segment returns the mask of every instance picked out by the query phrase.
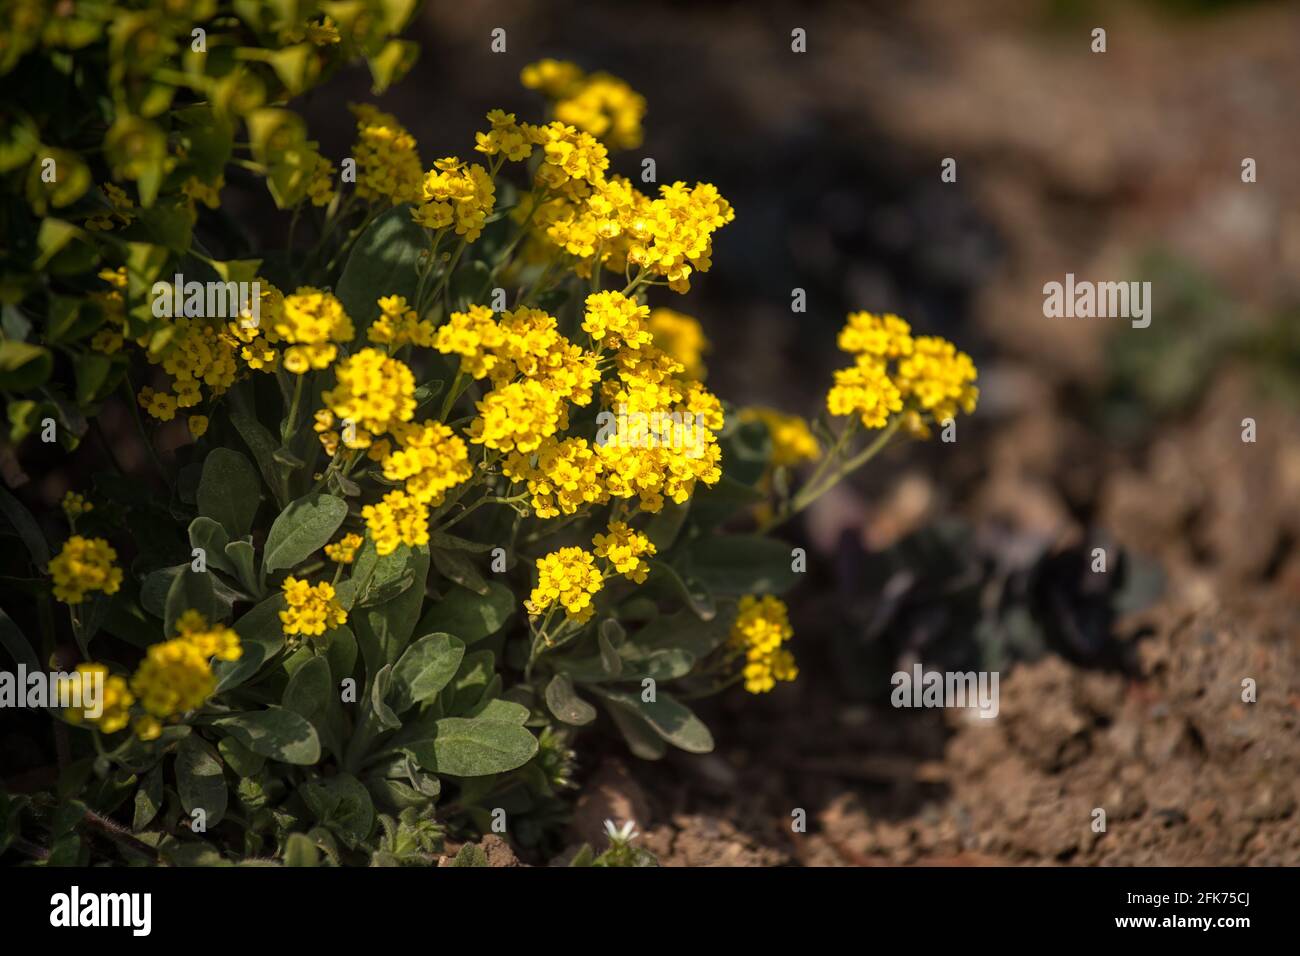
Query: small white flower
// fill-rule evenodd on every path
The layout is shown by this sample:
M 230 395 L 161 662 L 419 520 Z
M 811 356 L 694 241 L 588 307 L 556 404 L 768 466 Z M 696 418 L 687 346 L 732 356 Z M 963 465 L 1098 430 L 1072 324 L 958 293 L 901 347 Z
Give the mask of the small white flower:
M 604 823 L 606 831 L 611 843 L 621 846 L 628 843 L 639 835 L 635 828 L 635 822 L 631 820 L 626 821 L 621 828 L 617 827 L 612 820 L 606 819 Z

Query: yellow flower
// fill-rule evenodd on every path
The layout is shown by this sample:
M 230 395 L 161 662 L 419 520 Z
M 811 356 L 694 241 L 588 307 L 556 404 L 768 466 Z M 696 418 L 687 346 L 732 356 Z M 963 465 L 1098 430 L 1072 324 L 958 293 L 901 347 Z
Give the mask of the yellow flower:
M 435 168 L 425 174 L 421 189 L 421 201 L 412 212 L 413 221 L 427 228 L 436 230 L 454 226 L 454 231 L 468 242 L 475 242 L 495 205 L 495 189 L 491 176 L 485 168 L 477 164 L 468 165 L 453 156 L 435 161 Z
M 103 539 L 73 535 L 64 544 L 59 554 L 50 561 L 49 570 L 54 582 L 53 593 L 57 600 L 70 605 L 82 602 L 87 592 L 100 591 L 109 596 L 119 591 L 123 573 L 114 563 L 117 557 L 115 550 Z
M 807 422 L 799 416 L 786 414 L 768 407 L 756 406 L 742 410 L 740 417 L 741 421 L 761 421 L 769 432 L 772 448 L 772 465 L 778 467 L 791 467 L 807 461 L 813 461 L 820 457 L 821 449 Z
M 237 660 L 243 655 L 237 631 L 219 624 L 210 626 L 204 616 L 198 611 L 191 609 L 184 612 L 177 621 L 178 637 L 189 641 L 205 660 L 215 657 L 223 661 L 232 661 Z
M 653 344 L 683 366 L 683 376 L 689 379 L 703 381 L 706 377 L 706 369 L 702 357 L 711 347 L 698 320 L 688 315 L 666 308 L 658 308 L 651 310 L 647 320 L 647 326 L 653 337 Z
M 608 525 L 607 534 L 596 534 L 593 539 L 596 555 L 607 559 L 618 573 L 639 584 L 644 582 L 648 576 L 649 564 L 642 557 L 656 555 L 656 548 L 646 535 L 631 528 L 625 523 L 616 521 Z
M 379 503 L 362 508 L 362 517 L 366 521 L 369 534 L 375 544 L 376 553 L 381 556 L 390 554 L 402 544 L 415 547 L 427 544 L 429 539 L 428 526 L 428 508 L 402 489 L 387 493 Z
M 974 384 L 977 374 L 974 364 L 966 353 L 958 351 L 951 342 L 936 336 L 922 336 L 915 339 L 913 351 L 899 361 L 896 379 L 902 396 L 928 414 L 931 421 L 942 422 L 956 417 L 959 410 L 967 414 L 974 412 L 978 397 L 978 389 Z
M 521 82 L 525 87 L 538 90 L 554 102 L 555 116 L 561 123 L 571 125 L 602 140 L 613 148 L 634 148 L 642 142 L 641 122 L 646 108 L 645 100 L 622 80 L 603 72 L 588 76 L 573 62 L 545 59 L 526 66 L 521 73 Z
M 476 133 L 476 151 L 489 155 L 504 154 L 509 161 L 520 161 L 526 159 L 531 155 L 533 147 L 523 127 L 516 123 L 515 115 L 499 110 L 492 110 L 486 115 L 491 127 L 488 131 Z
M 421 425 L 403 425 L 394 434 L 402 447 L 382 460 L 383 475 L 391 480 L 405 482 L 405 491 L 422 504 L 436 507 L 442 503 L 448 490 L 468 480 L 472 473 L 465 442 L 447 426 L 438 422 L 427 422 Z
M 208 658 L 197 645 L 185 637 L 178 637 L 149 647 L 143 660 L 131 680 L 131 690 L 141 702 L 147 713 L 158 719 L 166 719 L 192 710 L 202 705 L 215 689 L 216 679 L 211 669 Z
M 67 518 L 72 521 L 81 516 L 94 510 L 94 506 L 83 495 L 68 490 L 61 501 L 61 507 Z
M 206 416 L 200 415 L 191 415 L 188 419 L 188 424 L 189 430 L 193 438 L 197 439 L 202 437 L 206 432 L 209 426 L 209 420 Z
M 889 377 L 883 363 L 860 360 L 858 364 L 847 369 L 837 370 L 834 374 L 834 383 L 827 396 L 827 409 L 834 415 L 859 415 L 864 426 L 873 429 L 885 428 L 891 414 L 902 410 L 903 404 L 899 388 Z
M 582 328 L 591 335 L 596 344 L 605 348 L 615 349 L 624 346 L 634 350 L 653 341 L 653 336 L 645 325 L 650 309 L 618 292 L 604 291 L 589 295 L 585 300 L 586 310 Z
M 502 451 L 532 452 L 539 448 L 544 440 L 567 426 L 567 411 L 563 398 L 538 380 L 528 379 L 493 389 L 476 406 L 479 413 L 470 426 L 470 442 Z
M 787 606 L 779 599 L 770 595 L 759 596 L 749 595 L 741 598 L 736 619 L 731 629 L 728 646 L 734 656 L 744 656 L 745 662 L 742 673 L 746 690 L 755 694 L 770 691 L 777 681 L 792 681 L 797 677 L 798 671 L 792 655 L 780 645 L 793 638 L 793 630 L 789 624 Z
M 109 674 L 108 667 L 99 663 L 83 663 L 78 665 L 74 673 L 61 682 L 60 694 L 68 693 L 79 696 L 83 706 L 79 708 L 69 708 L 64 715 L 75 725 L 87 720 L 94 724 L 103 734 L 113 734 L 128 725 L 130 718 L 130 709 L 135 699 L 130 692 L 126 681 L 123 677 Z M 94 684 L 98 682 L 101 696 L 98 717 L 92 717 L 84 705 L 95 692 Z
M 592 596 L 602 588 L 603 577 L 596 568 L 593 555 L 579 547 L 566 547 L 536 560 L 538 583 L 531 593 L 527 608 L 531 615 L 540 615 L 556 604 L 564 608 L 567 617 L 579 622 L 587 621 L 593 612 Z
M 433 347 L 443 354 L 453 354 L 461 356 L 460 371 L 477 379 L 485 378 L 494 368 L 498 360 L 494 352 L 505 343 L 505 335 L 496 321 L 491 310 L 482 305 L 472 305 L 467 312 L 452 312 L 445 323 L 437 331 Z
M 169 421 L 174 418 L 177 408 L 177 400 L 171 395 L 159 392 L 149 387 L 140 388 L 137 398 L 140 405 L 153 417 L 162 421 Z
M 530 89 L 537 89 L 549 98 L 558 98 L 567 95 L 576 89 L 583 79 L 584 73 L 577 65 L 571 62 L 546 58 L 523 67 L 520 78 L 522 85 Z
M 612 148 L 627 149 L 640 146 L 643 138 L 642 119 L 646 110 L 646 101 L 624 81 L 605 73 L 596 73 L 587 78 L 577 88 L 555 104 L 555 116 L 558 121 L 572 125 L 597 137 Z
M 100 210 L 87 219 L 84 224 L 89 231 L 109 231 L 113 229 L 115 221 L 122 226 L 130 225 L 134 218 L 132 211 L 134 204 L 124 190 L 109 181 L 100 186 L 110 207 L 107 211 Z
M 348 421 L 375 434 L 390 432 L 398 423 L 410 421 L 416 406 L 414 398 L 414 377 L 408 366 L 378 350 L 366 347 L 336 366 L 336 387 L 322 396 L 330 411 L 341 420 Z
M 318 636 L 347 622 L 347 614 L 335 599 L 335 590 L 329 582 L 321 582 L 313 587 L 306 581 L 290 576 L 283 581 L 282 590 L 288 607 L 279 613 L 285 635 L 301 635 Z
M 877 315 L 863 311 L 848 314 L 846 324 L 838 335 L 837 344 L 841 350 L 854 354 L 864 354 L 883 359 L 890 359 L 911 354 L 913 345 L 909 324 L 894 314 Z
M 267 341 L 282 341 L 289 344 L 283 355 L 283 367 L 292 374 L 303 374 L 310 370 L 327 368 L 337 356 L 337 344 L 351 341 L 354 335 L 353 325 L 342 304 L 333 294 L 310 287 L 300 287 L 294 294 L 284 297 L 283 302 L 270 324 Z
M 535 515 L 542 518 L 574 513 L 586 504 L 602 503 L 609 498 L 601 480 L 602 468 L 599 458 L 584 438 L 569 438 L 562 441 L 547 437 L 533 456 L 514 451 L 503 464 L 503 473 L 513 481 L 526 483 Z
M 352 564 L 355 558 L 364 541 L 363 536 L 350 532 L 337 541 L 324 547 L 324 552 L 329 559 L 340 564 Z
M 155 717 L 148 715 L 140 715 L 133 723 L 133 731 L 141 741 L 151 741 L 157 739 L 161 734 L 163 728 L 161 722 Z
M 369 103 L 350 107 L 357 118 L 357 138 L 352 150 L 356 163 L 356 194 L 362 198 L 394 204 L 419 202 L 424 171 L 415 139 L 392 115 L 380 111 Z
M 388 346 L 391 352 L 408 344 L 426 348 L 432 346 L 435 334 L 434 326 L 427 320 L 420 320 L 415 310 L 408 307 L 407 300 L 402 296 L 394 295 L 381 298 L 377 301 L 382 314 L 368 327 L 367 337 L 371 342 Z

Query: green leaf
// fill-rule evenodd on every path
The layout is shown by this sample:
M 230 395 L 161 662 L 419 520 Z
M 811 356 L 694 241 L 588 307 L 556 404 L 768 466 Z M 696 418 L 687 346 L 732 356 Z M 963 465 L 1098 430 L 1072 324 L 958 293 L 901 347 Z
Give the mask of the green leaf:
M 230 449 L 219 447 L 212 450 L 204 461 L 202 473 L 197 493 L 197 503 L 199 514 L 217 521 L 225 530 L 229 540 L 242 538 L 250 532 L 260 500 L 261 486 L 256 470 L 244 455 Z
M 226 549 L 230 542 L 226 530 L 213 518 L 201 515 L 191 522 L 188 531 L 191 548 L 203 548 L 206 562 L 209 566 L 237 576 L 235 566 L 227 556 Z
M 218 679 L 216 693 L 227 691 L 241 685 L 254 676 L 265 662 L 273 658 L 284 644 L 283 625 L 278 614 L 286 607 L 283 594 L 275 594 L 253 607 L 233 624 L 233 628 L 240 638 L 242 654 L 238 661 L 230 662 L 217 662 L 212 666 Z
M 456 637 L 443 633 L 423 636 L 409 646 L 394 667 L 390 695 L 393 709 L 400 714 L 413 705 L 432 698 L 438 694 L 457 673 L 465 652 L 465 644 Z
M 459 551 L 436 548 L 430 548 L 430 555 L 432 562 L 440 574 L 461 586 L 470 590 L 480 596 L 487 596 L 490 592 L 489 586 L 479 570 L 467 556 Z
M 280 569 L 291 568 L 301 562 L 330 541 L 347 515 L 347 505 L 344 500 L 324 493 L 316 493 L 291 502 L 275 520 L 268 535 L 264 553 L 264 573 L 269 574 Z
M 596 709 L 577 695 L 572 681 L 566 674 L 556 674 L 548 684 L 545 690 L 545 700 L 549 710 L 559 721 L 576 726 L 584 726 L 596 718 Z
M 209 828 L 219 823 L 226 811 L 228 800 L 228 792 L 220 759 L 211 746 L 195 734 L 190 734 L 178 744 L 175 769 L 181 802 L 187 814 L 200 807 L 206 814 L 206 824 Z
M 404 204 L 395 207 L 377 218 L 361 235 L 354 244 L 334 291 L 361 334 L 378 314 L 377 299 L 387 295 L 401 295 L 414 304 L 416 298 L 418 278 L 416 267 L 421 252 L 429 245 L 424 230 L 411 220 L 411 206 Z
M 786 542 L 757 535 L 722 535 L 697 539 L 684 548 L 680 569 L 685 577 L 694 578 L 715 594 L 736 597 L 748 594 L 782 594 L 796 584 L 800 575 L 792 569 L 791 546 Z
M 488 867 L 489 863 L 485 851 L 476 844 L 467 843 L 462 846 L 453 860 L 451 866 L 456 867 Z
M 668 745 L 639 713 L 631 709 L 607 704 L 607 710 L 611 718 L 622 734 L 632 754 L 642 759 L 651 760 L 661 759 L 667 752 Z
M 495 675 L 495 653 L 490 650 L 485 649 L 466 653 L 455 677 L 444 693 L 445 713 L 460 716 L 484 699 Z
M 435 723 L 435 736 L 409 744 L 408 748 L 420 766 L 429 771 L 452 776 L 475 777 L 513 770 L 528 762 L 538 751 L 538 741 L 527 729 L 514 723 L 483 719 L 445 718 Z
M 253 752 L 232 736 L 222 737 L 218 744 L 218 750 L 226 764 L 241 778 L 252 777 L 261 771 L 265 765 L 266 757 Z
M 0 345 L 0 389 L 15 392 L 25 392 L 36 388 L 48 379 L 53 368 L 53 355 L 49 350 L 41 346 L 15 341 L 2 341 Z
M 468 716 L 475 719 L 507 722 L 522 726 L 527 722 L 531 715 L 529 708 L 520 703 L 502 698 L 497 698 L 480 703 Z
M 229 419 L 251 451 L 264 479 L 275 495 L 277 503 L 282 505 L 287 501 L 288 495 L 282 474 L 272 458 L 279 445 L 270 432 L 255 416 L 251 404 L 242 387 L 237 386 L 229 392 Z
M 265 589 L 261 584 L 256 573 L 254 548 L 250 542 L 241 540 L 228 543 L 224 550 L 226 560 L 233 570 L 234 575 L 249 594 L 255 597 L 261 596 Z
M 488 581 L 488 594 L 481 595 L 458 585 L 450 586 L 441 599 L 434 602 L 420 621 L 417 629 L 421 632 L 438 631 L 456 635 L 468 646 L 501 630 L 516 611 L 516 599 L 510 588 L 497 581 Z
M 164 620 L 164 634 L 167 639 L 176 636 L 176 622 L 184 612 L 191 609 L 200 612 L 210 624 L 224 619 L 225 610 L 214 594 L 212 575 L 207 572 L 194 572 L 187 564 L 173 578 L 166 597 Z
M 311 657 L 301 666 L 295 670 L 286 687 L 282 700 L 284 707 L 315 723 L 318 717 L 331 703 L 333 697 L 329 663 L 324 657 Z
M 716 604 L 711 594 L 697 582 L 691 587 L 674 568 L 666 562 L 655 559 L 651 559 L 647 562 L 651 570 L 652 582 L 665 582 L 672 592 L 685 603 L 698 618 L 706 621 L 712 619 L 716 614 Z
M 363 784 L 350 774 L 340 773 L 331 777 L 307 782 L 298 790 L 305 804 L 318 821 L 330 830 L 351 849 L 359 846 L 370 834 L 375 822 L 375 811 L 370 795 Z
M 380 727 L 384 730 L 396 729 L 401 727 L 401 721 L 385 701 L 388 691 L 392 676 L 392 665 L 385 664 L 376 674 L 371 687 L 371 709 Z
M 161 763 L 145 774 L 135 794 L 132 823 L 132 830 L 137 833 L 144 829 L 154 819 L 162 805 L 164 789 L 162 767 Z
M 4 488 L 0 486 L 0 510 L 18 534 L 38 569 L 44 572 L 51 558 L 48 542 L 31 513 L 20 501 Z
M 424 599 L 429 558 L 424 548 L 418 548 L 409 553 L 407 569 L 414 579 L 415 584 L 390 600 L 381 604 L 354 609 L 349 618 L 369 673 L 374 673 L 385 664 L 395 663 L 400 657 L 414 631 Z
M 657 693 L 654 701 L 644 701 L 639 693 L 613 689 L 597 690 L 612 707 L 613 711 L 631 714 L 641 719 L 663 740 L 683 750 L 693 753 L 710 753 L 715 745 L 711 733 L 693 712 L 669 695 L 662 692 Z
M 283 857 L 284 867 L 314 867 L 319 864 L 320 854 L 314 842 L 305 833 L 290 833 L 286 839 Z
M 307 720 L 295 712 L 274 706 L 265 710 L 220 718 L 213 725 L 229 732 L 252 751 L 275 760 L 298 765 L 309 765 L 317 762 L 321 755 L 320 741 L 314 728 Z

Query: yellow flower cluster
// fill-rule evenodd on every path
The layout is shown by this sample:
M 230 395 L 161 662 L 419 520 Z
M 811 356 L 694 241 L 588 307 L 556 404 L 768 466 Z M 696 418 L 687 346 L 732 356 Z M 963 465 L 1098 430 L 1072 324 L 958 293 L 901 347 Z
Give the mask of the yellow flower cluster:
M 402 544 L 415 547 L 427 544 L 429 540 L 428 521 L 428 508 L 404 490 L 395 490 L 385 495 L 379 503 L 362 508 L 362 517 L 366 521 L 369 534 L 375 544 L 376 553 L 381 556 L 391 554 Z
M 536 560 L 538 584 L 532 591 L 526 607 L 530 615 L 540 615 L 557 605 L 563 607 L 567 618 L 580 623 L 589 620 L 593 612 L 592 596 L 601 590 L 604 578 L 596 567 L 593 555 L 579 547 L 565 547 Z
M 143 740 L 156 739 L 161 733 L 163 721 L 201 706 L 215 689 L 216 679 L 210 664 L 211 659 L 233 661 L 241 658 L 242 650 L 236 631 L 221 625 L 210 626 L 203 614 L 191 609 L 183 613 L 177 622 L 178 636 L 151 646 L 129 683 L 122 676 L 110 675 L 105 664 L 90 662 L 81 664 L 68 679 L 81 682 L 84 703 L 87 683 L 98 679 L 103 681 L 102 714 L 92 718 L 84 708 L 69 711 L 68 717 L 74 724 L 90 720 L 101 733 L 113 734 L 131 723 L 131 708 L 138 700 L 144 711 L 134 720 L 134 732 Z
M 392 204 L 419 202 L 424 174 L 415 139 L 392 115 L 380 111 L 369 103 L 350 107 L 357 118 L 357 138 L 353 147 L 353 156 L 356 161 L 356 193 L 360 198 Z
M 354 335 L 353 323 L 339 300 L 332 293 L 309 287 L 300 287 L 293 295 L 285 296 L 269 322 L 262 315 L 262 326 L 268 328 L 263 337 L 270 343 L 287 343 L 282 359 L 284 369 L 294 374 L 303 374 L 312 369 L 324 369 L 334 362 L 338 352 L 337 345 L 351 341 Z
M 807 422 L 799 416 L 786 414 L 768 407 L 755 406 L 744 409 L 740 414 L 741 421 L 761 421 L 769 433 L 772 448 L 771 465 L 778 467 L 792 467 L 807 461 L 812 461 L 820 457 L 821 449 Z
M 137 401 L 153 418 L 170 422 L 178 408 L 191 408 L 203 400 L 202 386 L 207 386 L 212 397 L 217 397 L 234 384 L 237 368 L 235 359 L 237 343 L 225 329 L 199 319 L 181 316 L 172 321 L 168 345 L 160 352 L 146 349 L 146 357 L 151 364 L 160 365 L 171 377 L 171 393 L 159 392 L 147 387 L 139 390 Z M 147 345 L 150 339 L 142 338 L 138 344 Z
M 517 451 L 510 454 L 503 463 L 503 473 L 513 481 L 525 483 L 531 496 L 531 503 L 535 516 L 543 518 L 555 517 L 561 514 L 574 514 L 581 506 L 608 502 L 609 496 L 601 479 L 603 466 L 591 445 L 583 438 L 556 439 L 552 437 L 542 441 L 534 456 Z
M 318 636 L 343 625 L 347 620 L 347 614 L 337 601 L 334 588 L 329 582 L 321 582 L 313 587 L 308 581 L 299 579 L 291 575 L 282 582 L 282 590 L 287 606 L 279 615 L 285 635 L 297 635 Z
M 237 632 L 222 625 L 210 625 L 201 613 L 191 609 L 183 613 L 177 621 L 178 637 L 150 646 L 131 680 L 130 688 L 147 713 L 135 722 L 135 733 L 143 740 L 155 739 L 161 732 L 161 721 L 181 715 L 202 705 L 216 688 L 216 678 L 211 667 L 211 660 L 234 661 L 243 655 Z
M 404 482 L 405 491 L 420 504 L 435 507 L 442 503 L 448 490 L 468 480 L 472 474 L 466 443 L 451 428 L 441 423 L 432 421 L 417 425 L 401 425 L 393 431 L 400 448 L 382 460 L 383 474 L 387 479 Z
M 411 214 L 415 222 L 427 228 L 437 230 L 454 226 L 454 231 L 468 242 L 476 241 L 495 205 L 495 188 L 491 176 L 485 168 L 477 164 L 467 164 L 453 156 L 435 161 L 434 168 L 423 177 L 418 205 Z
M 668 308 L 651 309 L 646 325 L 652 336 L 653 344 L 662 350 L 683 367 L 682 377 L 700 382 L 706 379 L 707 371 L 702 358 L 711 347 L 699 321 L 693 317 Z
M 632 529 L 626 522 L 615 521 L 608 525 L 606 534 L 596 534 L 593 539 L 596 556 L 607 559 L 616 572 L 639 584 L 645 581 L 649 572 L 649 566 L 643 557 L 656 555 L 656 548 L 646 535 Z
M 623 346 L 634 350 L 653 341 L 653 336 L 645 325 L 650 311 L 648 307 L 616 291 L 605 291 L 590 294 L 585 301 L 586 309 L 582 328 L 591 336 L 594 343 L 603 348 L 616 349 Z
M 895 413 L 902 412 L 907 429 L 921 438 L 929 435 L 929 424 L 955 418 L 958 412 L 973 413 L 978 399 L 977 371 L 970 357 L 940 336 L 912 336 L 909 324 L 893 314 L 851 313 L 837 340 L 840 348 L 856 357 L 855 366 L 836 371 L 834 383 L 827 396 L 827 409 L 834 415 L 858 415 L 866 428 L 883 429 Z
M 335 366 L 336 384 L 332 390 L 324 392 L 322 396 L 330 412 L 340 420 L 353 423 L 358 430 L 357 441 L 349 443 L 351 447 L 368 447 L 370 441 L 358 432 L 363 428 L 374 436 L 392 431 L 397 424 L 410 421 L 415 409 L 413 374 L 408 366 L 376 349 L 366 347 Z
M 490 125 L 489 131 L 476 133 L 476 151 L 491 156 L 502 154 L 510 161 L 521 161 L 531 156 L 533 146 L 526 129 L 516 122 L 516 115 L 499 110 L 492 110 L 486 115 Z
M 567 410 L 563 398 L 537 379 L 525 379 L 495 388 L 476 404 L 478 415 L 471 424 L 469 432 L 471 442 L 504 452 L 531 452 L 537 450 L 545 440 L 568 425 Z
M 354 533 L 350 533 L 345 535 L 337 541 L 324 547 L 324 552 L 330 560 L 340 564 L 352 564 L 364 541 L 362 536 Z
M 60 503 L 65 516 L 71 521 L 94 510 L 93 504 L 80 494 L 69 490 L 65 494 Z
M 92 662 L 79 664 L 74 673 L 63 679 L 59 689 L 61 699 L 69 699 L 63 695 L 79 692 L 83 705 L 89 695 L 94 693 L 93 686 L 96 682 L 102 682 L 99 717 L 92 717 L 84 707 L 68 709 L 65 715 L 70 722 L 76 724 L 89 720 L 101 733 L 112 734 L 126 727 L 130 721 L 130 709 L 135 700 L 128 687 L 127 681 L 123 677 L 110 674 L 106 665 Z
M 712 234 L 735 218 L 733 208 L 711 183 L 697 183 L 693 188 L 680 181 L 660 186 L 660 196 L 653 199 L 639 191 L 624 177 L 601 178 L 592 184 L 590 195 L 581 198 L 561 197 L 547 201 L 535 217 L 546 238 L 580 260 L 574 268 L 580 275 L 589 276 L 597 263 L 621 274 L 633 267 L 652 278 L 663 279 L 672 290 L 685 294 L 690 288 L 690 277 L 695 271 L 707 272 L 712 264 Z
M 223 661 L 231 661 L 238 660 L 242 654 L 239 637 L 233 629 L 219 625 L 209 625 L 203 614 L 191 608 L 181 614 L 176 623 L 178 637 L 185 639 L 194 645 L 204 659 L 216 658 Z
M 64 544 L 59 554 L 51 560 L 48 569 L 54 583 L 53 593 L 57 600 L 70 605 L 81 604 L 88 592 L 99 591 L 107 595 L 113 595 L 120 589 L 123 571 L 115 565 L 117 554 L 107 541 L 101 538 L 87 538 L 74 534 Z
M 110 209 L 100 211 L 87 218 L 84 224 L 88 231 L 111 231 L 116 224 L 124 227 L 131 224 L 134 218 L 133 210 L 134 204 L 124 190 L 109 181 L 99 186 L 109 204 Z
M 93 350 L 105 354 L 114 354 L 120 350 L 124 343 L 126 328 L 126 311 L 123 293 L 127 288 L 129 283 L 125 266 L 114 270 L 105 269 L 98 272 L 98 277 L 107 283 L 111 288 L 107 290 L 98 290 L 91 293 L 91 299 L 100 306 L 104 314 L 105 322 L 92 338 L 90 345 Z
M 240 345 L 240 356 L 250 369 L 268 373 L 274 372 L 279 368 L 281 356 L 275 345 L 284 340 L 278 327 L 284 324 L 282 320 L 284 297 L 281 291 L 264 278 L 259 278 L 258 318 L 254 324 L 251 308 L 247 303 L 242 308 L 238 320 L 229 323 L 228 331 Z M 347 330 L 340 328 L 338 332 L 340 336 Z
M 195 709 L 203 704 L 215 689 L 216 679 L 208 659 L 194 643 L 182 636 L 149 647 L 146 654 L 131 680 L 131 689 L 149 715 L 157 720 L 171 718 Z M 151 732 L 157 728 L 155 724 L 147 724 L 146 729 Z
M 728 645 L 733 654 L 744 657 L 745 661 L 742 674 L 746 690 L 754 694 L 770 691 L 777 681 L 794 681 L 797 677 L 798 671 L 791 653 L 781 646 L 793 636 L 793 630 L 789 623 L 786 605 L 779 599 L 770 595 L 759 596 L 749 595 L 741 598 L 736 619 L 733 624 Z
M 408 345 L 427 348 L 432 346 L 436 330 L 430 321 L 420 319 L 415 310 L 410 308 L 404 296 L 393 295 L 379 298 L 380 316 L 367 328 L 367 338 L 371 343 L 387 346 L 390 352 Z
M 636 148 L 643 140 L 642 120 L 646 110 L 646 101 L 622 80 L 603 72 L 587 75 L 573 63 L 546 59 L 525 67 L 521 73 L 521 81 L 525 87 L 536 89 L 554 101 L 554 112 L 556 119 L 592 134 L 613 148 Z

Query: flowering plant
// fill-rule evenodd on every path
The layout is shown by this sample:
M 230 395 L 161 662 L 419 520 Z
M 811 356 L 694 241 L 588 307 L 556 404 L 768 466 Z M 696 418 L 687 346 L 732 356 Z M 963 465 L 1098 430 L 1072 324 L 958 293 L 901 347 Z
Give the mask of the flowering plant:
M 684 292 L 711 266 L 712 242 L 735 213 L 713 184 L 675 182 L 648 193 L 614 170 L 610 152 L 640 143 L 645 101 L 619 79 L 550 60 L 527 67 L 522 82 L 545 96 L 550 116 L 535 125 L 496 109 L 473 139 L 473 158 L 428 158 L 399 120 L 371 105 L 355 106 L 356 144 L 337 164 L 322 156 L 284 102 L 349 58 L 365 56 L 381 89 L 409 64 L 414 50 L 394 37 L 412 11 L 402 2 L 78 4 L 75 19 L 47 15 L 42 4 L 11 4 L 0 68 L 24 84 L 63 69 L 82 96 L 108 91 L 101 125 L 64 127 L 33 88 L 8 108 L 0 160 L 8 212 L 0 375 L 14 447 L 54 440 L 73 453 L 104 406 L 126 399 L 151 460 L 148 478 L 120 463 L 65 497 L 58 526 L 0 490 L 0 507 L 25 545 L 33 612 L 0 616 L 2 643 L 19 663 L 72 666 L 62 686 L 101 687 L 96 706 L 50 706 L 62 764 L 59 792 L 5 796 L 5 840 L 39 830 L 48 860 L 88 862 L 112 847 L 128 858 L 189 864 L 268 855 L 287 862 L 427 863 L 447 830 L 482 833 L 503 817 L 521 842 L 540 842 L 564 808 L 579 729 L 603 722 L 640 758 L 710 751 L 714 739 L 687 702 L 737 684 L 756 694 L 797 677 L 784 592 L 796 583 L 802 560 L 769 533 L 902 433 L 917 435 L 975 405 L 974 368 L 964 354 L 892 316 L 851 315 L 838 344 L 854 358 L 827 394 L 828 422 L 815 425 L 768 408 L 732 409 L 705 386 L 707 341 L 697 320 L 650 301 Z M 264 249 L 232 228 L 222 204 L 226 172 L 256 176 L 291 218 L 288 249 Z M 793 472 L 817 462 L 797 490 Z

